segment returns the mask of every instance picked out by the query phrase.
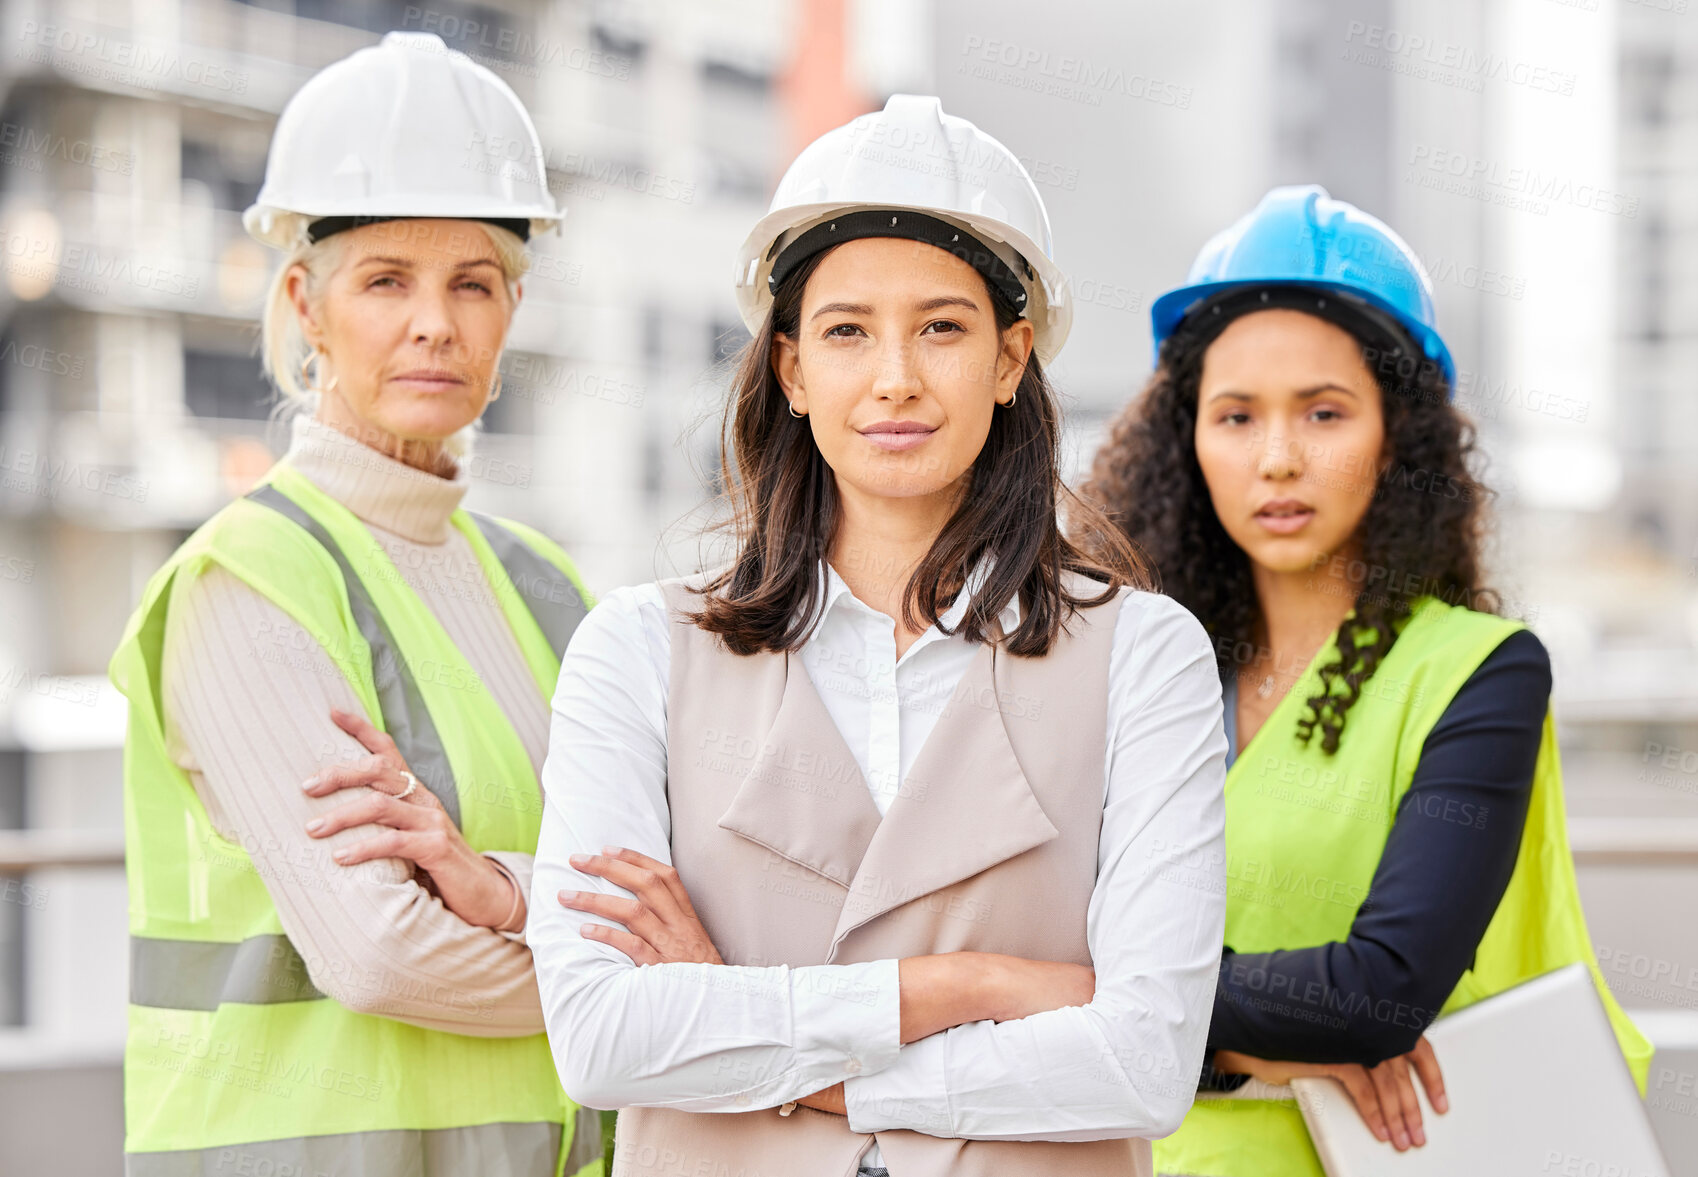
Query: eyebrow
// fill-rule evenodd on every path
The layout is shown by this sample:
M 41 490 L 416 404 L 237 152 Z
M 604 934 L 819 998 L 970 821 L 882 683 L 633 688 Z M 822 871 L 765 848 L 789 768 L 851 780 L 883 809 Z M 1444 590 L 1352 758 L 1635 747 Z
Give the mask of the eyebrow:
M 981 310 L 979 304 L 968 298 L 960 296 L 940 296 L 920 302 L 915 309 L 921 312 L 926 312 L 950 306 L 957 306 L 972 310 Z M 842 313 L 864 315 L 875 314 L 875 308 L 868 304 L 862 304 L 838 302 L 825 304 L 815 311 L 810 320 L 831 313 Z
M 974 300 L 960 296 L 941 296 L 921 302 L 917 309 L 923 312 L 942 308 L 948 306 L 958 306 L 973 310 L 979 310 L 980 306 Z
M 826 314 L 833 313 L 842 313 L 868 315 L 874 313 L 874 308 L 870 305 L 838 302 L 825 304 L 816 310 L 810 317 L 810 321 Z
M 1298 399 L 1312 398 L 1324 392 L 1332 391 L 1342 393 L 1354 399 L 1359 399 L 1358 394 L 1353 390 L 1345 386 L 1329 382 L 1320 384 L 1299 390 L 1294 394 Z M 1256 394 L 1233 390 L 1225 390 L 1214 393 L 1208 398 L 1210 402 L 1222 399 L 1229 399 L 1241 401 L 1248 401 L 1256 399 Z
M 382 255 L 365 255 L 357 264 L 361 265 L 372 264 L 380 264 L 406 268 L 411 268 L 417 264 L 416 259 Z M 481 258 L 459 262 L 451 268 L 455 270 L 461 270 L 485 265 L 499 267 L 499 263 L 492 258 Z

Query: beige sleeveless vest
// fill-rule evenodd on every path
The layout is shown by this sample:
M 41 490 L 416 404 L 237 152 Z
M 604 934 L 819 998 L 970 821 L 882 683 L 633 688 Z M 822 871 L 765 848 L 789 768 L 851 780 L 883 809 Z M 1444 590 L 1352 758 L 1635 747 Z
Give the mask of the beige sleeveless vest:
M 1086 912 L 1095 881 L 1103 798 L 1107 676 L 1118 599 L 1078 613 L 1048 656 L 1023 660 L 983 643 L 882 820 L 853 758 L 797 656 L 784 654 L 735 655 L 678 615 L 701 600 L 674 580 L 660 582 L 671 612 L 671 668 L 668 703 L 668 787 L 674 863 L 712 940 L 727 963 L 760 966 L 848 963 L 970 949 L 1087 965 Z M 771 1108 L 743 1113 L 694 1113 L 638 1107 L 619 1112 L 614 1177 L 711 1174 L 723 1177 L 850 1177 L 874 1137 L 849 1130 L 847 1118 L 799 1107 L 787 1118 Z M 1152 1170 L 1148 1141 L 1040 1142 L 972 1141 L 893 1130 L 875 1134 L 891 1177 L 1146 1177 Z M 1082 579 L 1073 591 L 1093 595 Z

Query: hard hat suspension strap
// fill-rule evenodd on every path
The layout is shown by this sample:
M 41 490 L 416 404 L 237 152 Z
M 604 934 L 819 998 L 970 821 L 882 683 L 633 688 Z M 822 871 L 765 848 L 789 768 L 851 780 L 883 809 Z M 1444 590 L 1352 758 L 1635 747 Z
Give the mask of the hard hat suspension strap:
M 1188 310 L 1174 333 L 1207 343 L 1240 316 L 1262 310 L 1287 309 L 1300 311 L 1340 326 L 1377 353 L 1380 360 L 1393 361 L 1404 355 L 1425 361 L 1423 350 L 1392 315 L 1348 291 L 1297 284 L 1271 284 L 1232 288 L 1201 299 Z
M 314 244 L 334 234 L 365 225 L 403 219 L 420 219 L 420 214 L 404 215 L 361 215 L 324 217 L 313 221 L 307 227 L 308 241 Z M 481 221 L 513 232 L 523 241 L 528 241 L 531 224 L 527 218 L 447 217 L 442 219 Z
M 867 237 L 893 237 L 917 241 L 937 247 L 968 263 L 983 277 L 993 294 L 1002 297 L 1020 318 L 1026 314 L 1028 299 L 1026 288 L 1014 271 L 986 244 L 968 232 L 932 216 L 909 209 L 871 209 L 843 213 L 808 229 L 780 250 L 767 281 L 773 294 L 794 269 L 811 257 L 844 242 Z

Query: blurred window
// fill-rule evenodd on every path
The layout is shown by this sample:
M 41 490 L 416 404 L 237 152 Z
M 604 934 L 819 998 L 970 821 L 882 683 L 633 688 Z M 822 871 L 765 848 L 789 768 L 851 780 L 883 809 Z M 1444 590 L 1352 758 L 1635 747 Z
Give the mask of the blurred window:
M 185 349 L 184 355 L 185 405 L 197 417 L 254 420 L 263 420 L 269 417 L 277 396 L 264 376 L 258 357 L 237 352 Z
M 775 145 L 782 141 L 771 76 L 742 65 L 710 59 L 701 61 L 698 71 L 700 90 L 698 133 L 711 171 L 711 189 L 718 196 L 762 202 L 776 173 Z

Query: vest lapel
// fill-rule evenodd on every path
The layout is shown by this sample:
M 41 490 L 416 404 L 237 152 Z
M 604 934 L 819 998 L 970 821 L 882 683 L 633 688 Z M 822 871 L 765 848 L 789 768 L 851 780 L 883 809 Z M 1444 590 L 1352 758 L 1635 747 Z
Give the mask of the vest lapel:
M 752 764 L 717 825 L 750 840 L 847 888 L 881 819 L 856 762 L 795 654 L 787 652 L 781 665 L 786 678 L 778 712 Z
M 997 699 L 998 645 L 983 643 L 914 763 L 902 789 L 874 831 L 860 861 L 833 934 L 832 955 L 849 932 L 896 907 L 970 877 L 1060 836 L 1043 810 L 1015 755 Z

